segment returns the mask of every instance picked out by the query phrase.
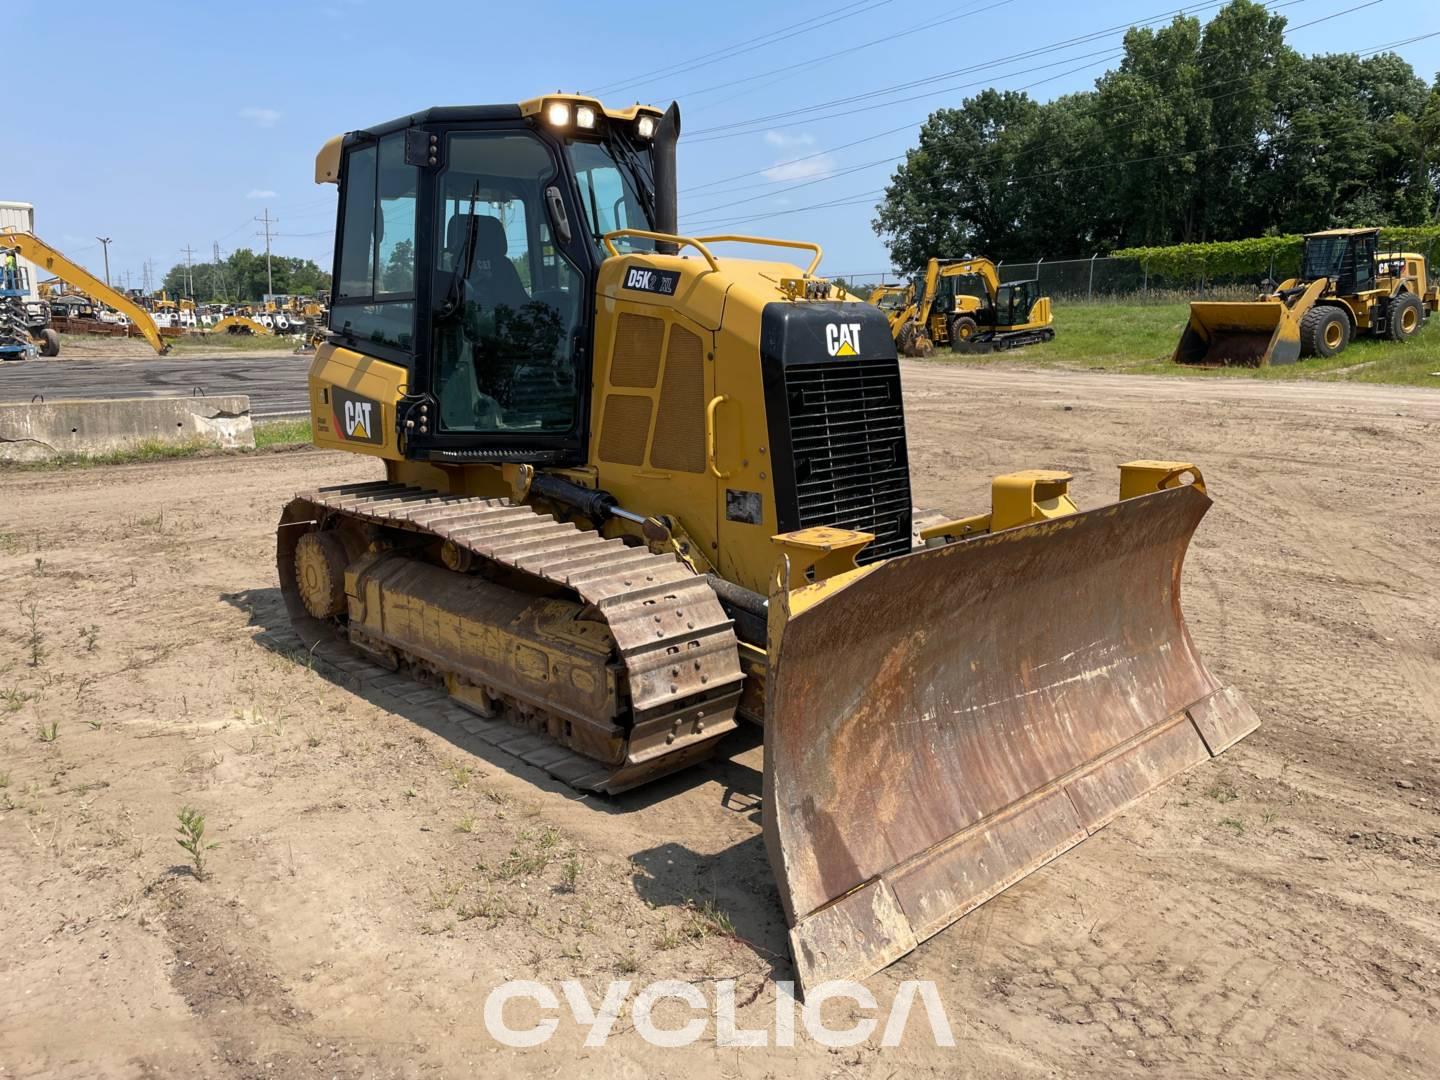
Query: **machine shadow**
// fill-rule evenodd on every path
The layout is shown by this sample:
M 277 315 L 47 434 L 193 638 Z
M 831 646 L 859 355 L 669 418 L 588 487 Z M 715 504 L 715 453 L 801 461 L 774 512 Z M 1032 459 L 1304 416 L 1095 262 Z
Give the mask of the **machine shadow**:
M 632 878 L 637 894 L 654 906 L 701 907 L 708 903 L 728 917 L 735 936 L 771 964 L 773 978 L 790 978 L 786 928 L 759 829 L 761 818 L 762 773 L 735 758 L 759 746 L 764 736 L 758 727 L 746 723 L 725 738 L 714 758 L 619 796 L 581 793 L 444 718 L 433 704 L 411 701 L 359 680 L 308 654 L 294 634 L 279 588 L 272 587 L 220 594 L 220 600 L 247 614 L 256 645 L 314 671 L 318 676 L 441 737 L 453 746 L 542 790 L 557 793 L 598 813 L 623 816 L 655 806 L 675 797 L 711 784 L 718 786 L 716 813 L 742 814 L 757 830 L 752 836 L 716 853 L 702 853 L 672 841 L 636 852 L 631 857 L 635 870 Z M 729 932 L 711 918 L 707 931 Z

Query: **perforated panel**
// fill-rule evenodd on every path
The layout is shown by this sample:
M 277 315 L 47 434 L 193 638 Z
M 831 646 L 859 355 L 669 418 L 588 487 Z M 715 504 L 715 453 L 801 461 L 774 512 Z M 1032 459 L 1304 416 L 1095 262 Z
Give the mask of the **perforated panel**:
M 704 425 L 705 419 L 703 342 L 698 335 L 675 325 L 671 333 L 650 461 L 654 467 L 698 473 L 705 471 Z
M 599 447 L 599 458 L 607 462 L 637 466 L 643 464 L 652 406 L 650 397 L 609 393 L 605 403 Z
M 618 317 L 615 343 L 610 374 L 610 385 L 626 387 L 652 388 L 656 385 L 664 332 L 663 319 L 622 312 Z

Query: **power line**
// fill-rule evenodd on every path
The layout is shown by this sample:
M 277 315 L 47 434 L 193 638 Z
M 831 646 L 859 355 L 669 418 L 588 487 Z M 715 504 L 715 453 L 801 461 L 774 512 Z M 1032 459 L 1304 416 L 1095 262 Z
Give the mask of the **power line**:
M 693 213 L 703 215 L 713 211 L 781 195 L 799 188 L 810 186 L 859 171 L 892 162 L 898 162 L 907 156 L 908 152 L 872 161 L 827 175 L 747 198 L 704 208 Z M 1378 4 L 1384 0 L 1366 0 L 1368 1 L 1286 30 L 1287 34 L 1300 29 Z M 1261 74 L 1236 76 L 1188 89 L 1192 93 L 1240 82 L 1253 83 L 1265 76 Z M 1377 46 L 1365 51 L 1357 52 L 1357 56 L 1369 56 L 1428 37 L 1440 35 L 1440 30 L 1432 33 Z M 1093 120 L 1129 110 L 1130 105 L 1107 110 L 1091 110 L 1085 119 Z M 890 129 L 877 135 L 854 141 L 838 149 L 856 145 L 915 125 L 905 125 L 900 128 Z M 728 178 L 732 180 L 769 171 L 782 166 L 773 166 Z M 1113 127 L 1109 130 L 1122 130 L 1144 121 L 1144 116 L 1133 121 Z M 1200 99 L 1213 102 L 1243 91 L 1236 90 L 1228 93 Z M 796 161 L 810 160 L 834 151 L 821 151 Z M 1044 148 L 1038 145 L 1020 151 L 1020 156 Z M 1052 78 L 1059 78 L 1074 72 L 1066 72 Z M 1027 89 L 1039 83 L 1033 83 L 1019 89 Z M 989 161 L 977 163 L 982 166 Z
M 889 107 L 969 87 L 976 83 L 956 84 L 914 95 L 818 116 L 795 117 L 835 106 L 849 104 L 937 82 L 963 74 L 970 74 L 1014 60 L 1029 59 L 1092 41 L 1113 33 L 1151 25 L 1179 15 L 1192 14 L 1221 6 L 1229 0 L 1212 0 L 1192 7 L 1176 9 L 1129 24 L 1115 26 L 1005 57 L 998 58 L 969 68 L 962 68 L 863 93 L 769 115 L 700 129 L 686 141 L 690 144 L 711 142 L 755 133 L 762 128 L 779 129 L 824 121 Z M 1380 3 L 1384 0 L 1370 1 L 1288 28 L 1288 34 Z M 1287 0 L 1267 7 L 1272 13 L 1310 0 Z M 1079 58 L 1072 55 L 1061 63 Z
M 931 31 L 942 25 L 1011 4 L 1015 0 L 992 0 L 992 2 L 975 7 L 938 19 L 930 19 L 923 23 L 854 45 L 773 69 L 737 79 L 731 79 L 705 87 L 674 95 L 678 99 L 688 99 L 719 90 L 732 88 L 737 85 L 779 74 L 793 75 L 809 67 L 832 62 L 838 57 L 883 44 L 887 44 L 920 32 Z
M 1009 184 L 1017 184 L 1028 180 L 1114 169 L 1135 165 L 1220 152 L 1255 146 L 1252 140 L 1123 160 L 1100 162 L 1094 165 L 1044 171 L 1006 179 Z M 716 228 L 821 209 L 864 204 L 885 193 L 884 188 L 805 206 L 769 212 L 757 215 L 704 222 L 687 223 L 687 230 Z M 1298 129 L 1291 129 L 1272 138 L 1267 145 L 1272 146 L 1279 142 L 1306 134 Z M 1334 129 L 1310 136 L 1309 143 L 1321 144 L 1334 137 Z M 1440 36 L 1440 30 L 1432 34 L 1419 37 Z M 1351 130 L 1364 125 L 1351 125 Z
M 797 116 L 819 112 L 838 106 L 868 100 L 961 76 L 970 75 L 1007 63 L 1029 59 L 1088 43 L 1111 34 L 1120 33 L 1182 14 L 1221 6 L 1226 0 L 1210 0 L 1189 8 L 1174 9 L 1134 22 L 1127 22 L 968 66 L 844 97 L 831 99 L 781 112 L 732 122 L 698 130 L 691 135 L 689 142 L 705 142 L 754 132 L 733 129 L 771 126 L 784 127 L 847 115 L 879 107 L 885 107 L 946 91 L 937 89 L 915 97 L 885 102 L 875 106 L 843 111 L 820 117 L 794 120 Z M 1289 0 L 1283 7 L 1309 0 Z
M 659 78 L 675 73 L 709 66 L 790 38 L 822 25 L 829 26 L 862 13 L 860 9 L 877 9 L 895 1 L 883 0 L 872 5 L 869 0 L 855 0 L 855 2 L 827 12 L 720 49 L 711 51 L 674 64 L 600 87 L 592 93 L 599 95 L 609 94 L 625 88 L 645 85 Z
M 702 209 L 694 213 L 702 214 L 736 205 L 771 197 L 855 172 L 900 160 L 905 154 L 889 156 L 839 171 L 825 176 L 812 179 L 758 195 Z M 1108 52 L 1098 61 L 1093 61 L 1042 80 L 1037 81 L 1014 89 L 1026 90 L 1050 81 L 1065 77 L 1100 63 L 1104 63 L 1123 55 L 1123 53 Z M 755 172 L 767 172 L 784 166 L 776 165 Z M 916 124 L 909 124 L 891 131 L 912 129 Z M 821 154 L 812 156 L 822 156 L 830 151 L 822 151 Z M 1043 65 L 1049 67 L 1055 65 Z

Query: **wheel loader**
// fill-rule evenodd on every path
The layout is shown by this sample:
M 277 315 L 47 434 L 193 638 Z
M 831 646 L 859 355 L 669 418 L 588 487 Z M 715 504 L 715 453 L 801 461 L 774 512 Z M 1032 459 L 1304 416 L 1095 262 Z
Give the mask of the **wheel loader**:
M 1360 334 L 1404 342 L 1420 330 L 1428 314 L 1437 308 L 1437 288 L 1429 283 L 1425 256 L 1414 253 L 1379 252 L 1379 228 L 1327 230 L 1305 236 L 1299 273 L 1251 302 L 1192 301 L 1188 323 L 1172 357 L 1176 363 L 1206 366 L 1262 366 L 1293 363 L 1303 358 L 1335 356 Z
M 277 534 L 278 579 L 294 625 L 309 646 L 442 688 L 503 749 L 580 790 L 617 794 L 711 757 L 740 723 L 763 724 L 763 829 L 802 986 L 871 974 L 1083 839 L 1158 784 L 1222 751 L 1258 724 L 1245 700 L 1206 670 L 1181 618 L 1179 589 L 1186 544 L 1210 504 L 1201 473 L 1191 462 L 1137 461 L 1120 465 L 1119 500 L 1082 512 L 1062 471 L 1030 469 L 995 478 L 989 510 L 958 520 L 912 508 L 899 362 L 885 316 L 817 277 L 818 245 L 764 237 L 678 235 L 675 162 L 679 108 L 607 108 L 592 97 L 557 94 L 510 105 L 433 108 L 331 139 L 316 157 L 316 181 L 338 184 L 340 206 L 328 335 L 310 364 L 308 389 L 315 444 L 375 458 L 377 479 L 302 491 L 283 510 Z M 716 250 L 736 242 L 776 252 L 774 258 L 740 259 Z
M 924 274 L 917 277 L 904 294 L 904 302 L 889 309 L 890 326 L 897 346 L 904 355 L 916 357 L 931 356 L 936 345 L 947 345 L 957 352 L 982 352 L 1054 340 L 1053 320 L 1050 297 L 1042 296 L 1037 279 L 1001 284 L 997 266 L 987 258 L 969 257 L 959 260 L 930 259 Z

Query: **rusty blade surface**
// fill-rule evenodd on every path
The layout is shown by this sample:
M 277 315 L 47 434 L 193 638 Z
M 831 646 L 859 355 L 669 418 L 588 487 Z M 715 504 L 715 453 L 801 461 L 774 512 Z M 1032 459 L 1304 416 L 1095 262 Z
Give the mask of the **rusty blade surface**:
M 765 734 L 765 839 L 790 924 L 792 949 L 802 985 L 872 973 L 1082 839 L 1146 792 L 1252 731 L 1258 721 L 1238 694 L 1217 684 L 1196 652 L 1181 615 L 1179 585 L 1185 547 L 1211 500 L 1188 485 L 1117 503 L 1100 509 L 897 558 L 789 619 L 771 671 Z

